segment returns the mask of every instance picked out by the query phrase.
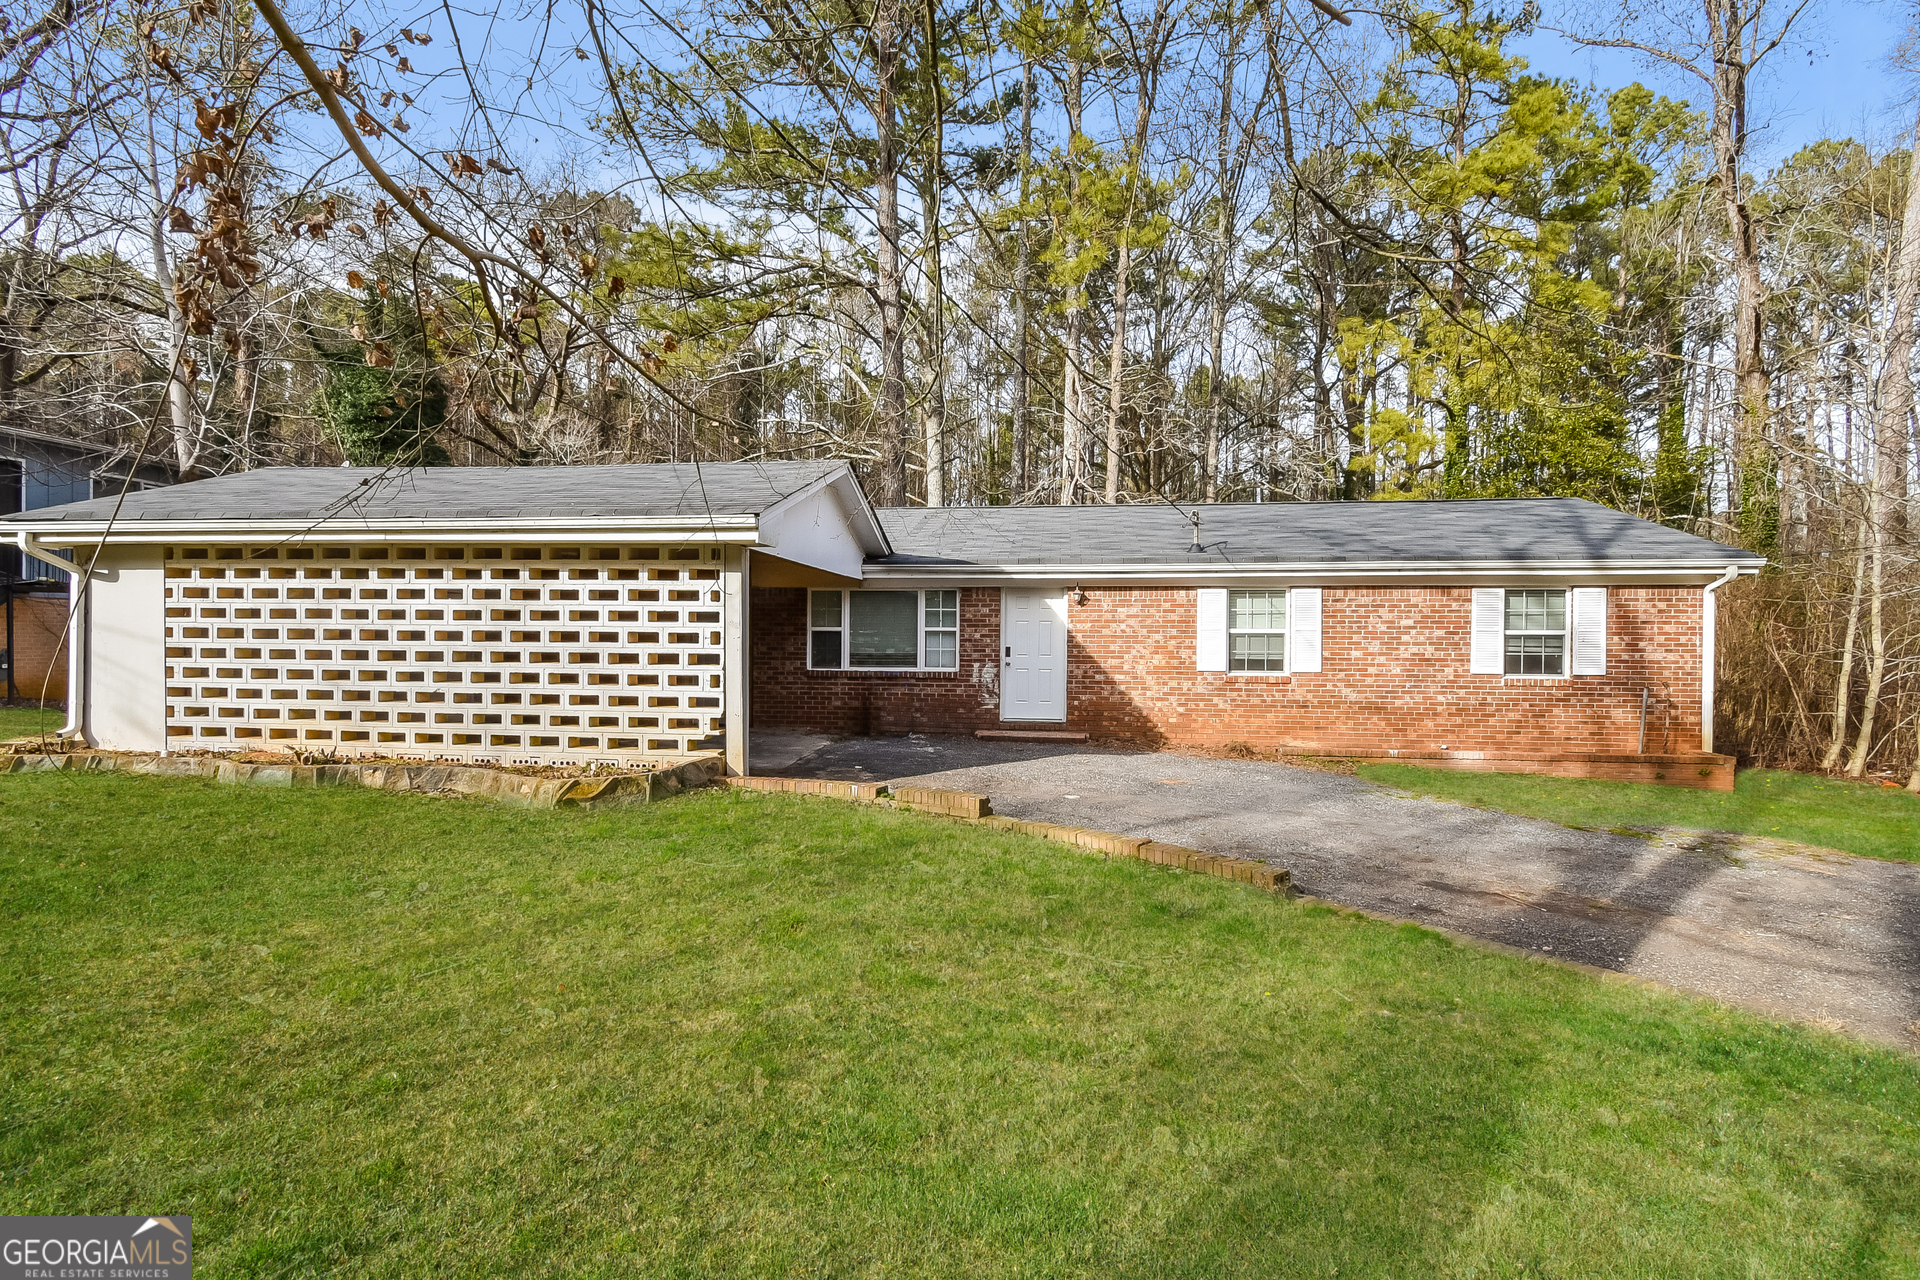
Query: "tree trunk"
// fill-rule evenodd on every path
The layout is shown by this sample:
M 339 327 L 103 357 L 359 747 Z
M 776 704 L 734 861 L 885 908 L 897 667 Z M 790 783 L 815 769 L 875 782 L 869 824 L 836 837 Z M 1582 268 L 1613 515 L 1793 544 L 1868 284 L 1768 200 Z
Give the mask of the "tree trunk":
M 904 313 L 898 200 L 900 172 L 895 116 L 900 58 L 899 0 L 877 0 L 871 21 L 876 83 L 875 103 L 876 147 L 875 165 L 877 250 L 876 255 L 876 290 L 881 332 L 881 391 L 877 414 L 880 443 L 878 506 L 898 506 L 906 503 L 909 417 L 906 410 Z
M 0 297 L 0 425 L 12 426 L 17 390 L 16 384 L 21 372 L 21 355 L 28 341 L 24 327 L 16 323 L 16 315 L 25 313 L 29 270 L 37 265 L 36 236 L 38 218 L 29 213 L 27 231 L 21 238 L 20 246 L 14 250 L 6 278 L 4 295 Z
M 1104 500 L 1109 504 L 1117 503 L 1122 465 L 1120 420 L 1123 401 L 1124 362 L 1131 261 L 1131 234 L 1137 206 L 1148 128 L 1156 96 L 1161 43 L 1170 0 L 1158 0 L 1138 74 L 1135 127 L 1129 159 L 1128 202 L 1119 238 L 1113 308 L 1113 330 L 1109 356 L 1109 391 L 1106 428 Z
M 929 0 L 924 9 L 927 73 L 931 82 L 934 112 L 930 154 L 926 158 L 923 203 L 927 228 L 928 296 L 928 332 L 931 354 L 924 441 L 927 507 L 941 507 L 947 504 L 947 463 L 945 447 L 945 329 L 941 207 L 943 187 L 944 116 L 935 5 Z
M 258 348 L 254 336 L 243 327 L 238 334 L 238 343 L 234 362 L 233 401 L 239 415 L 238 430 L 239 464 L 242 471 L 253 468 L 253 432 L 257 386 Z
M 172 202 L 165 195 L 160 177 L 156 134 L 158 120 L 151 87 L 143 69 L 143 90 L 146 101 L 146 165 L 142 176 L 149 184 L 150 205 L 148 226 L 155 281 L 166 308 L 168 332 L 166 401 L 173 435 L 176 469 L 181 479 L 195 478 L 199 469 L 202 442 L 194 430 L 191 388 L 188 322 L 174 288 L 175 274 L 164 229 Z
M 1131 208 L 1119 247 L 1113 309 L 1113 331 L 1109 356 L 1109 391 L 1106 422 L 1104 501 L 1109 504 L 1117 503 L 1122 463 L 1120 421 L 1123 398 L 1124 344 L 1126 330 L 1131 247 L 1126 237 L 1131 221 Z
M 1771 461 L 1766 446 L 1770 384 L 1763 357 L 1762 313 L 1766 298 L 1758 244 L 1758 234 L 1743 185 L 1743 161 L 1747 141 L 1746 84 L 1749 69 L 1741 37 L 1752 17 L 1743 11 L 1741 0 L 1704 0 L 1713 72 L 1713 105 L 1708 125 L 1716 180 L 1728 223 L 1733 272 L 1736 285 L 1734 351 L 1736 422 L 1733 462 L 1740 470 L 1737 498 L 1741 519 L 1751 522 L 1751 505 L 1764 502 Z
M 1224 406 L 1222 392 L 1225 316 L 1224 263 L 1222 255 L 1215 258 L 1209 310 L 1209 376 L 1207 398 L 1207 420 L 1203 465 L 1203 499 L 1208 502 L 1217 501 Z
M 1850 686 L 1867 570 L 1869 531 L 1863 524 L 1856 562 L 1853 587 L 1841 655 L 1841 663 L 1834 691 L 1832 721 L 1828 744 L 1821 761 L 1821 768 L 1831 770 L 1837 766 L 1845 747 L 1846 730 L 1850 706 Z
M 1872 532 L 1868 586 L 1868 638 L 1869 654 L 1868 675 L 1859 730 L 1846 767 L 1846 775 L 1856 778 L 1863 777 L 1871 751 L 1877 706 L 1887 667 L 1887 653 L 1883 614 L 1884 591 L 1884 545 L 1878 528 Z
M 1062 505 L 1073 505 L 1086 484 L 1086 435 L 1085 390 L 1083 377 L 1084 355 L 1084 312 L 1076 305 L 1068 313 L 1064 345 L 1063 394 L 1063 420 L 1060 501 Z
M 1032 121 L 1034 98 L 1033 66 L 1029 60 L 1022 67 L 1022 99 L 1019 165 L 1021 215 L 1014 283 L 1015 340 L 1014 394 L 1012 432 L 1012 502 L 1024 501 L 1030 489 L 1029 458 L 1029 426 L 1030 404 L 1029 373 L 1029 296 L 1032 262 L 1030 235 L 1024 210 L 1030 195 Z
M 1063 437 L 1060 498 L 1061 505 L 1075 504 L 1086 485 L 1087 410 L 1085 387 L 1084 291 L 1077 289 L 1068 309 L 1063 384 Z M 1082 134 L 1084 65 L 1076 56 L 1069 62 L 1064 106 L 1069 122 L 1068 171 L 1070 198 L 1076 207 L 1081 200 L 1079 144 Z
M 924 416 L 924 441 L 926 480 L 926 506 L 931 507 L 947 506 L 944 400 L 940 392 L 936 389 L 930 392 L 929 404 Z M 934 373 L 936 380 L 941 375 L 937 368 Z
M 1443 493 L 1446 498 L 1470 497 L 1469 467 L 1473 456 L 1469 407 L 1459 393 L 1464 380 L 1461 333 L 1469 292 L 1468 263 L 1469 247 L 1463 210 L 1456 205 L 1447 214 L 1450 272 L 1446 309 L 1453 331 L 1450 337 L 1449 380 L 1444 400 L 1445 436 L 1443 467 Z M 1467 130 L 1471 101 L 1471 84 L 1465 72 L 1455 72 L 1456 99 L 1450 137 L 1456 171 L 1463 170 L 1467 152 Z
M 1872 733 L 1889 658 L 1883 620 L 1886 562 L 1897 532 L 1897 517 L 1905 499 L 1907 418 L 1914 401 L 1911 371 L 1916 299 L 1920 297 L 1920 179 L 1910 171 L 1908 197 L 1903 218 L 1900 250 L 1896 265 L 1886 354 L 1877 388 L 1874 458 L 1870 483 L 1871 564 L 1868 583 L 1868 678 L 1859 731 L 1847 767 L 1848 776 L 1862 777 L 1872 751 Z M 1920 119 L 1916 120 L 1914 147 L 1920 150 Z
M 1908 420 L 1914 406 L 1912 358 L 1916 327 L 1916 306 L 1920 304 L 1920 112 L 1917 116 L 1910 151 L 1908 189 L 1895 277 L 1886 355 L 1879 383 L 1873 476 L 1876 526 L 1889 540 L 1900 532 L 1906 497 Z
M 1234 230 L 1234 197 L 1231 161 L 1231 129 L 1235 63 L 1241 31 L 1238 21 L 1230 15 L 1225 36 L 1217 126 L 1218 155 L 1216 241 L 1209 273 L 1209 369 L 1206 434 L 1203 464 L 1202 489 L 1204 501 L 1217 501 L 1223 424 L 1224 334 L 1226 319 L 1227 273 Z

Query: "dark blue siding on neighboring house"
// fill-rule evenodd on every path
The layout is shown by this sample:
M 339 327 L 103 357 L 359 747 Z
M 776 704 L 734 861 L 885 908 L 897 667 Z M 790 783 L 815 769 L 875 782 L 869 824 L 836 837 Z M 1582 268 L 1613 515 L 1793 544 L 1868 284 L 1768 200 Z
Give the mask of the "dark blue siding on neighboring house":
M 122 450 L 15 429 L 0 428 L 0 514 L 30 511 L 100 497 L 115 497 L 127 482 L 130 457 Z M 15 548 L 0 546 L 0 573 L 19 581 L 66 581 L 67 575 L 60 561 L 21 556 Z M 146 462 L 136 469 L 130 487 L 137 490 L 170 485 L 174 479 L 164 466 Z

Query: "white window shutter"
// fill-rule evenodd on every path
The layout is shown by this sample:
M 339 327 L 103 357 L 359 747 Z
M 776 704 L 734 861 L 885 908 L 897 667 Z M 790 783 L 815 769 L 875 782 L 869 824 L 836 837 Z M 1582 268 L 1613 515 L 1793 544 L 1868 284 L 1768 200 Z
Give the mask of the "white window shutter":
M 1228 645 L 1227 636 L 1228 592 L 1224 589 L 1203 589 L 1196 590 L 1196 666 L 1198 670 L 1225 672 L 1228 668 Z
M 1602 587 L 1572 589 L 1569 593 L 1570 613 L 1569 625 L 1571 656 L 1569 671 L 1572 676 L 1594 676 L 1606 674 L 1608 589 Z
M 1472 600 L 1470 652 L 1470 674 L 1503 674 L 1505 663 L 1505 591 L 1501 588 L 1473 588 Z
M 1288 606 L 1290 638 L 1289 671 L 1315 674 L 1322 670 L 1322 588 L 1294 588 L 1289 591 Z

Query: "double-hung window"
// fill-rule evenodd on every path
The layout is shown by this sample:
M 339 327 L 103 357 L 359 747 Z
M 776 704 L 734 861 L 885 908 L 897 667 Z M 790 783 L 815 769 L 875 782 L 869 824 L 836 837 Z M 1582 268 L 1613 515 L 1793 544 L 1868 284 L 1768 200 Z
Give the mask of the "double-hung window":
M 958 615 L 957 590 L 902 591 L 855 590 L 810 592 L 809 669 L 956 670 L 958 666 Z
M 1567 591 L 1552 589 L 1517 589 L 1505 591 L 1505 674 L 1519 676 L 1566 676 L 1567 630 Z
M 1228 596 L 1228 670 L 1238 672 L 1286 673 L 1287 669 L 1287 590 L 1267 591 L 1231 591 Z

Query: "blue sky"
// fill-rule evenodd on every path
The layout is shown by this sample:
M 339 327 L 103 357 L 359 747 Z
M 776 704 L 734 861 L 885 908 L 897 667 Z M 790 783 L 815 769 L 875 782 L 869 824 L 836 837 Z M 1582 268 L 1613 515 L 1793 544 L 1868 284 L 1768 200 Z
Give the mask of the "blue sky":
M 1750 109 L 1758 167 L 1769 167 L 1805 144 L 1824 136 L 1851 136 L 1904 146 L 1913 126 L 1910 87 L 1888 64 L 1888 58 L 1903 35 L 1911 12 L 1906 5 L 1883 0 L 1873 3 L 1827 1 L 1795 28 L 1800 37 L 1772 53 L 1754 90 L 1756 99 Z M 1616 87 L 1639 80 L 1662 93 L 1685 98 L 1702 109 L 1708 101 L 1705 84 L 1684 74 L 1663 74 L 1625 51 L 1584 49 L 1556 34 L 1540 31 L 1508 47 L 1528 58 L 1536 72 L 1590 80 L 1604 87 Z
M 1856 136 L 1881 146 L 1904 146 L 1914 125 L 1908 80 L 1889 66 L 1889 57 L 1905 31 L 1914 0 L 1819 0 L 1797 29 L 1798 38 L 1774 52 L 1754 85 L 1752 168 L 1763 173 L 1809 142 L 1824 136 Z M 494 120 L 514 141 L 513 156 L 534 163 L 584 144 L 589 173 L 608 162 L 595 154 L 604 144 L 586 130 L 586 112 L 604 106 L 599 65 L 570 56 L 581 31 L 578 6 L 563 0 L 455 0 L 462 41 L 469 58 L 485 67 L 483 94 L 503 110 Z M 1534 70 L 1616 88 L 1637 80 L 1703 109 L 1707 104 L 1706 86 L 1692 77 L 1654 66 L 1628 51 L 1584 49 L 1554 31 L 1538 30 L 1508 47 L 1528 58 Z M 414 25 L 435 35 L 434 45 L 405 50 L 433 81 L 405 76 L 425 110 L 414 115 L 424 128 L 412 136 L 416 145 L 448 145 L 447 125 L 470 119 L 460 101 L 465 95 L 444 10 L 426 8 Z M 674 0 L 617 0 L 613 55 L 619 61 L 634 56 L 626 38 L 676 64 L 685 58 L 685 48 L 654 23 L 649 8 L 671 13 Z M 484 150 L 486 139 L 469 130 L 457 145 Z M 623 158 L 599 178 L 613 182 L 629 168 Z

